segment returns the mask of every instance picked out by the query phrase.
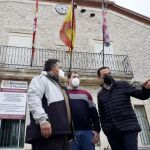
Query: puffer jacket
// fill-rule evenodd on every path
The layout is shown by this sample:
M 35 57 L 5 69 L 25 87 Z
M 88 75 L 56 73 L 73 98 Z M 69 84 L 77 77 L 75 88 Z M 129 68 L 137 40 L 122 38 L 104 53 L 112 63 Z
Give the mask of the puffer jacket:
M 126 82 L 122 81 L 114 81 L 114 82 L 110 89 L 109 90 L 103 87 L 101 91 L 99 92 L 97 96 L 98 102 L 98 106 L 100 117 L 101 125 L 104 132 L 105 133 L 114 127 L 121 131 L 140 131 L 141 129 L 138 123 L 136 115 L 132 107 L 130 96 L 134 97 L 141 100 L 145 100 L 149 98 L 150 96 L 150 90 L 146 89 L 143 87 L 142 86 L 142 90 L 138 90 L 134 87 L 130 85 Z

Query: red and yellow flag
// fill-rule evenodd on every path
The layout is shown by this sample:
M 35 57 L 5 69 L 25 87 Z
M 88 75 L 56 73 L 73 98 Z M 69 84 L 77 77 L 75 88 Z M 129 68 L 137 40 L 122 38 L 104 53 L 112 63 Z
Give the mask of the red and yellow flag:
M 65 45 L 69 47 L 69 53 L 72 52 L 74 45 L 76 31 L 75 22 L 75 18 L 74 11 L 73 2 L 72 4 L 69 8 L 63 24 L 60 31 L 60 38 Z

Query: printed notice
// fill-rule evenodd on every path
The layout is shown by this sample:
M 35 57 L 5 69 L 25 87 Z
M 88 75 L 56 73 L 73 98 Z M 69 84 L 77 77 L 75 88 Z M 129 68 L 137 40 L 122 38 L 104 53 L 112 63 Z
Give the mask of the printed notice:
M 3 80 L 1 84 L 0 97 L 0 119 L 20 119 L 25 117 L 26 102 L 27 94 L 27 82 L 17 81 Z

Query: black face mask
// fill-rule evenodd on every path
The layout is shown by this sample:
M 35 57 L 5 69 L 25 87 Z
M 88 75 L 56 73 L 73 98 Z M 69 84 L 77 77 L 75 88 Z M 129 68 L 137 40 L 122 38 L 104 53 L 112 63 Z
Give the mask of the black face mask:
M 111 85 L 113 81 L 113 77 L 110 75 L 106 75 L 108 76 L 103 77 L 104 81 L 105 84 L 110 85 Z

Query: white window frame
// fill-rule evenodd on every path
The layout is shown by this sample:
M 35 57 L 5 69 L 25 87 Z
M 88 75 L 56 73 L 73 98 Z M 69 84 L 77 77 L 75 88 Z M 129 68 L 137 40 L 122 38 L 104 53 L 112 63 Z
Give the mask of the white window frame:
M 8 42 L 8 46 L 22 47 L 26 47 L 31 48 L 32 46 L 32 35 L 31 34 L 21 33 L 10 33 L 9 35 Z
M 134 105 L 134 107 L 137 118 L 142 130 L 139 134 L 140 135 L 141 143 L 144 145 L 150 145 L 150 128 L 147 116 L 144 105 Z

